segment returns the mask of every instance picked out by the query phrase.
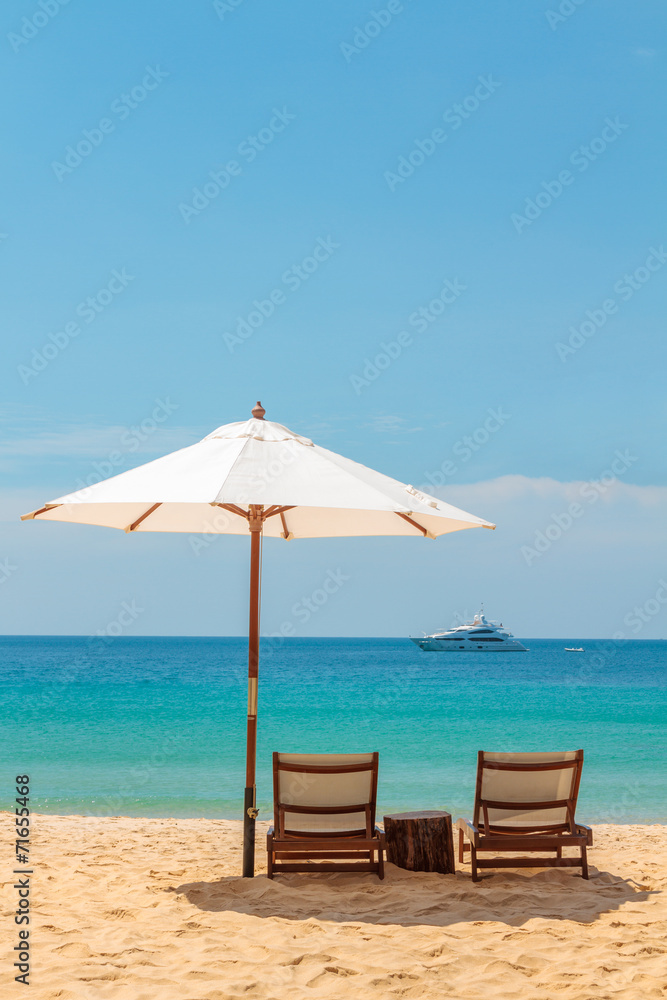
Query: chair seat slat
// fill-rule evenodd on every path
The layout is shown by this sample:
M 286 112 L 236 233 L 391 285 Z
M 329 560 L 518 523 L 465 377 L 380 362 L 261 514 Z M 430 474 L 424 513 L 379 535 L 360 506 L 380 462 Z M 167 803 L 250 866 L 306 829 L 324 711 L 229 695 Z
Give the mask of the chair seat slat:
M 488 827 L 484 826 L 480 826 L 480 832 L 486 835 L 496 835 L 500 836 L 511 835 L 521 835 L 527 838 L 541 833 L 556 834 L 563 832 L 571 832 L 568 824 L 564 823 L 549 825 L 540 824 L 528 825 L 512 825 L 508 824 L 500 825 L 491 823 Z
M 278 762 L 277 769 L 281 771 L 318 774 L 339 774 L 369 771 L 373 771 L 374 768 L 373 761 L 356 764 L 336 765 L 311 765 L 304 763 Z
M 332 815 L 348 813 L 363 813 L 367 807 L 368 803 L 338 806 L 305 806 L 293 804 L 281 803 L 281 807 L 285 813 L 298 813 L 320 815 Z
M 483 764 L 484 770 L 525 771 L 523 772 L 558 770 L 577 767 L 579 762 L 576 759 L 572 760 L 542 763 L 531 763 L 503 762 L 485 759 Z
M 497 800 L 481 799 L 480 802 L 488 808 L 507 810 L 533 810 L 546 809 L 567 808 L 569 804 L 569 800 L 534 801 L 501 801 Z

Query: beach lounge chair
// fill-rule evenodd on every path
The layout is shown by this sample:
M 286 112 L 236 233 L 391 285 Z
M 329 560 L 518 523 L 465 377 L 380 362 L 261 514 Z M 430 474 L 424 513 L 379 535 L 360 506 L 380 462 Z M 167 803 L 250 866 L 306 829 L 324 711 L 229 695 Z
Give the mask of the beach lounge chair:
M 310 755 L 273 753 L 274 823 L 267 836 L 268 877 L 273 878 L 276 873 L 321 871 L 332 872 L 372 872 L 384 879 L 383 853 L 384 841 L 382 832 L 375 827 L 375 818 L 379 753 Z
M 592 832 L 590 828 L 575 821 L 575 811 L 583 761 L 583 750 L 566 752 L 540 753 L 507 753 L 479 752 L 473 821 L 459 819 L 456 825 L 459 832 L 459 861 L 464 862 L 464 852 L 470 851 L 473 881 L 480 881 L 479 868 L 557 867 L 581 867 L 583 879 L 588 879 L 587 846 L 592 844 Z M 494 853 L 553 852 L 552 856 L 530 857 L 478 858 L 481 851 Z M 579 857 L 563 857 L 563 847 L 579 848 Z

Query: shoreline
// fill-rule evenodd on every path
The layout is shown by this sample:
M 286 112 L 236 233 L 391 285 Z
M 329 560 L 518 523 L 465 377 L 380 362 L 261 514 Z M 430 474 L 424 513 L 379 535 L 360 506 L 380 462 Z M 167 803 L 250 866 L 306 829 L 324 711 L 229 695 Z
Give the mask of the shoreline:
M 95 812 L 46 812 L 31 808 L 31 817 L 54 819 L 125 819 L 137 822 L 168 821 L 177 822 L 198 821 L 216 823 L 242 824 L 242 807 L 239 808 L 237 816 L 208 816 L 200 814 L 178 815 L 171 813 L 146 815 L 146 814 Z M 637 818 L 608 820 L 591 818 L 582 813 L 577 813 L 577 821 L 593 827 L 632 827 L 639 826 L 648 828 L 655 827 L 664 827 L 667 831 L 667 817 L 655 819 Z M 403 804 L 377 808 L 377 822 L 381 824 L 383 816 L 395 812 L 408 811 L 417 807 Z M 273 814 L 270 804 L 262 806 L 260 802 L 260 817 L 257 823 L 273 824 Z M 14 815 L 10 812 L 0 809 L 0 819 Z M 455 824 L 460 814 L 451 812 L 452 820 Z M 464 810 L 460 815 L 466 817 L 468 813 Z M 443 808 L 447 811 L 446 807 L 434 806 L 432 808 Z
M 565 1000 L 602 996 L 632 1000 L 662 996 L 667 921 L 667 824 L 593 825 L 589 882 L 570 869 L 505 869 L 487 873 L 480 884 L 471 883 L 469 864 L 459 865 L 454 875 L 407 872 L 388 864 L 384 882 L 371 875 L 316 873 L 265 878 L 265 821 L 257 823 L 257 878 L 241 878 L 241 821 L 97 816 L 58 816 L 36 812 L 30 845 L 31 891 L 31 984 L 39 1000 L 85 1000 L 93 994 L 103 1000 L 148 1000 L 158 994 L 168 1000 L 229 1000 L 236 997 L 340 1000 L 341 995 L 381 1000 L 388 997 L 494 999 L 528 996 L 540 1000 L 557 995 Z M 14 893 L 10 888 L 4 908 L 5 925 L 13 929 Z M 17 876 L 7 872 L 3 880 L 10 887 Z

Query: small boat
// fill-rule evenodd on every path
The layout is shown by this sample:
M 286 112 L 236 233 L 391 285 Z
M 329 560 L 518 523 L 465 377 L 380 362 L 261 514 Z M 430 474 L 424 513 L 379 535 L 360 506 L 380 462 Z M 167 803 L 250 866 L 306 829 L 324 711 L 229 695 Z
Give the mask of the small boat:
M 584 647 L 564 647 L 565 651 L 582 652 L 584 651 Z
M 452 652 L 467 651 L 479 652 L 528 651 L 526 647 L 520 642 L 500 623 L 488 620 L 481 609 L 472 621 L 450 629 L 440 629 L 430 635 L 424 634 L 423 638 L 410 637 L 412 641 L 424 651 Z

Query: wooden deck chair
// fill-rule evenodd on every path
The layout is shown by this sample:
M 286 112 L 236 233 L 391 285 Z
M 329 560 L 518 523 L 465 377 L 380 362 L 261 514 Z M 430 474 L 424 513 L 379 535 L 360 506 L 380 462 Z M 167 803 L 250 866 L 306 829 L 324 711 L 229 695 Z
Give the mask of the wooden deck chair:
M 464 852 L 471 851 L 472 881 L 479 882 L 478 868 L 558 867 L 581 867 L 583 879 L 588 879 L 587 846 L 592 844 L 591 828 L 575 822 L 575 811 L 583 761 L 583 750 L 565 752 L 539 753 L 507 753 L 479 752 L 473 821 L 459 819 L 456 824 L 459 832 L 459 861 L 464 862 Z M 482 852 L 553 852 L 553 856 L 479 859 L 478 854 Z M 579 848 L 579 857 L 563 857 L 563 848 L 570 846 Z
M 267 836 L 268 877 L 273 878 L 275 873 L 320 871 L 335 872 L 372 872 L 384 879 L 383 853 L 384 839 L 382 832 L 375 827 L 375 818 L 378 771 L 378 753 L 309 755 L 273 753 L 274 823 Z

